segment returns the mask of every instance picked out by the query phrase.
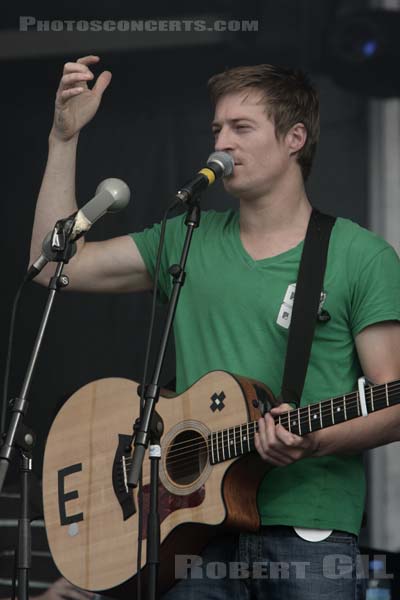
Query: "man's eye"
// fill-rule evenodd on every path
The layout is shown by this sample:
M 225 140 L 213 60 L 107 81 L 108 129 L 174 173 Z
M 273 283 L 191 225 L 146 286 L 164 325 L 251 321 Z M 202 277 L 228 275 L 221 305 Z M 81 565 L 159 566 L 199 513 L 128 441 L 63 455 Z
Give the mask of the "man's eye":
M 249 129 L 249 126 L 247 125 L 237 125 L 236 128 L 241 130 L 248 129 Z

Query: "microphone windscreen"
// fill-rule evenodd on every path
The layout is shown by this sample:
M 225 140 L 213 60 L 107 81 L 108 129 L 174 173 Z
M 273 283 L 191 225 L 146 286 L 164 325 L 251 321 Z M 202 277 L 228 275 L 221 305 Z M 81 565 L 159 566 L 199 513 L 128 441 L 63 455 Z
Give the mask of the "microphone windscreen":
M 219 151 L 213 153 L 208 157 L 207 161 L 207 165 L 211 167 L 213 164 L 217 164 L 222 171 L 221 176 L 228 176 L 232 174 L 234 166 L 234 162 L 232 156 L 226 152 Z
M 108 178 L 99 184 L 96 190 L 96 195 L 101 192 L 105 191 L 111 194 L 114 200 L 111 205 L 107 208 L 107 212 L 117 212 L 125 208 L 129 203 L 131 194 L 128 185 L 123 181 L 117 178 Z

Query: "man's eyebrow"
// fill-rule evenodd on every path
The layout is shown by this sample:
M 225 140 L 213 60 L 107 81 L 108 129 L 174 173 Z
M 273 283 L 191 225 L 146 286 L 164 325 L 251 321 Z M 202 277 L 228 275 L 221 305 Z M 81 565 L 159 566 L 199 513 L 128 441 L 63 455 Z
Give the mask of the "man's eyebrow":
M 231 124 L 235 124 L 240 121 L 245 121 L 251 123 L 255 123 L 255 121 L 247 116 L 242 116 L 244 117 L 239 117 L 232 119 L 227 119 L 227 123 Z M 217 127 L 221 125 L 220 121 L 216 120 L 211 123 L 211 128 Z

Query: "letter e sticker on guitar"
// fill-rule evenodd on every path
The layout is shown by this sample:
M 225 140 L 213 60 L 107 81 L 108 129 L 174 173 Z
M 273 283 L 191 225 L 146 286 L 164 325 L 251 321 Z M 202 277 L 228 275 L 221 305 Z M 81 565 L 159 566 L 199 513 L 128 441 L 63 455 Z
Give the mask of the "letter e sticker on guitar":
M 71 500 L 78 499 L 79 497 L 78 491 L 74 490 L 69 492 L 65 492 L 65 480 L 68 475 L 82 471 L 82 463 L 78 463 L 58 470 L 58 493 L 59 513 L 60 523 L 62 526 L 83 521 L 84 517 L 82 512 L 74 514 L 67 515 L 66 508 L 66 503 Z

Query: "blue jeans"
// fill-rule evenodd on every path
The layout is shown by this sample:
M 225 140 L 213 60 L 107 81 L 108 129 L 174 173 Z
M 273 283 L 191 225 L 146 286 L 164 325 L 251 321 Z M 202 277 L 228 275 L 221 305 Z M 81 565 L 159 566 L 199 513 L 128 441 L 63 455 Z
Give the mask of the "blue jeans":
M 176 575 L 183 578 L 164 596 L 162 600 L 262 600 L 362 600 L 365 596 L 363 575 L 356 536 L 342 532 L 334 532 L 326 540 L 319 542 L 308 542 L 299 537 L 291 527 L 281 526 L 261 527 L 260 532 L 253 534 L 228 535 L 214 539 L 204 550 L 201 557 L 177 556 L 175 564 Z

